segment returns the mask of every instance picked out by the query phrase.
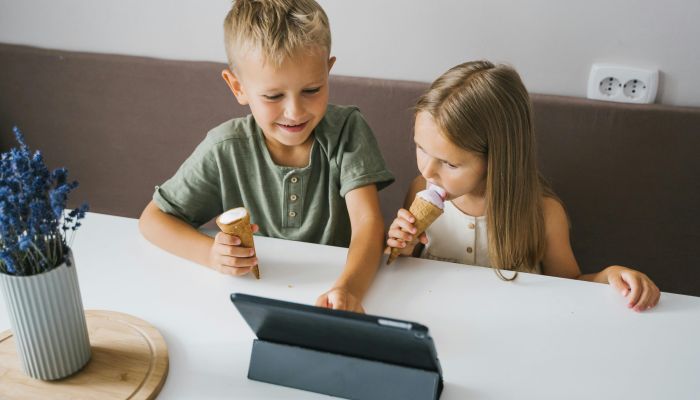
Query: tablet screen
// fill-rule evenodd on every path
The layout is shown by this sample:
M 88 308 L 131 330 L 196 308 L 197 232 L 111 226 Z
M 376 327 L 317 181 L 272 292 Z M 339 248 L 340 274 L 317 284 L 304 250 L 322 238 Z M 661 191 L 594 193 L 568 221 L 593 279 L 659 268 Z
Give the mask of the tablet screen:
M 395 364 L 432 371 L 441 372 L 434 345 L 426 327 L 413 322 L 343 311 L 334 310 L 237 293 L 233 293 L 231 300 L 259 339 L 279 343 L 298 346 L 356 357 Z

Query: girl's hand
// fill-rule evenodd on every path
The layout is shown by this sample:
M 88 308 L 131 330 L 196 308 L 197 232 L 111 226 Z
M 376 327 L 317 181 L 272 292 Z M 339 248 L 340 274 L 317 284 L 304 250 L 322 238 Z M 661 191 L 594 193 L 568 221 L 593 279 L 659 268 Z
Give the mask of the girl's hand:
M 626 267 L 618 266 L 611 266 L 606 269 L 608 283 L 628 299 L 628 307 L 638 312 L 644 311 L 657 305 L 660 298 L 660 291 L 650 278 L 643 273 Z
M 364 313 L 364 310 L 360 302 L 360 300 L 344 287 L 334 287 L 317 298 L 315 305 L 321 307 Z
M 402 208 L 398 211 L 397 216 L 392 223 L 389 229 L 387 243 L 388 246 L 384 253 L 389 253 L 392 248 L 400 249 L 400 255 L 412 255 L 415 247 L 418 243 L 427 244 L 428 240 L 424 232 L 416 238 L 414 236 L 416 229 L 414 225 L 415 217 L 407 210 Z
M 241 247 L 241 241 L 239 237 L 222 232 L 218 232 L 215 237 L 209 255 L 209 266 L 220 273 L 237 276 L 241 276 L 250 272 L 253 266 L 257 265 L 258 261 L 252 248 Z M 253 223 L 252 228 L 254 233 L 259 230 L 259 226 Z

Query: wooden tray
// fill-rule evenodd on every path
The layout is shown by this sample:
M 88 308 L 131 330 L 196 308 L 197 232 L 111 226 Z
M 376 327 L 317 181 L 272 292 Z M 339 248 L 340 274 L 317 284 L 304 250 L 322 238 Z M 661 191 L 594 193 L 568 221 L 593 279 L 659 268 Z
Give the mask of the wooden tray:
M 0 333 L 0 399 L 154 399 L 160 391 L 166 379 L 168 370 L 168 356 L 167 347 L 161 334 L 147 322 L 132 316 L 118 312 L 98 310 L 86 310 L 86 317 L 92 352 L 91 359 L 85 367 L 72 376 L 57 381 L 45 381 L 33 379 L 22 372 L 20 361 L 16 353 L 15 340 L 10 330 Z

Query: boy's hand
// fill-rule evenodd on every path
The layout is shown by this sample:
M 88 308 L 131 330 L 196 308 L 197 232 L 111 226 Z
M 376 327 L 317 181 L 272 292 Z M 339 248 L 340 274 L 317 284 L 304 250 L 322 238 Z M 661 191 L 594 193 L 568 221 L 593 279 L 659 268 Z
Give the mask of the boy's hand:
M 418 238 L 414 238 L 413 234 L 416 232 L 415 224 L 415 217 L 407 210 L 402 208 L 398 211 L 397 216 L 392 223 L 389 229 L 387 243 L 388 247 L 384 250 L 386 254 L 390 253 L 391 249 L 394 248 L 400 249 L 400 255 L 412 255 L 417 243 L 427 244 L 428 240 L 424 231 Z
M 364 313 L 364 310 L 358 298 L 354 296 L 351 292 L 344 288 L 340 287 L 334 287 L 317 298 L 315 305 L 321 307 Z
M 214 242 L 210 250 L 209 259 L 209 266 L 215 270 L 221 273 L 237 276 L 241 276 L 250 272 L 253 266 L 257 265 L 258 261 L 252 248 L 241 247 L 241 241 L 239 237 L 222 232 L 218 232 L 214 239 Z M 255 224 L 251 225 L 253 233 L 257 232 L 260 228 Z
M 657 305 L 660 298 L 660 290 L 647 275 L 638 271 L 628 268 L 620 266 L 611 266 L 605 269 L 607 275 L 608 283 L 628 299 L 628 307 L 638 312 L 644 311 Z

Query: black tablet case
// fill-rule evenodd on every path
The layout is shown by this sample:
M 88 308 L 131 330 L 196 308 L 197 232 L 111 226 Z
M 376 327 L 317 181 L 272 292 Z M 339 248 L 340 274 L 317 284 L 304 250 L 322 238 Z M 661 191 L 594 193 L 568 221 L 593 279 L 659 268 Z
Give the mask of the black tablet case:
M 342 311 L 332 310 L 236 293 L 231 295 L 231 299 L 259 339 L 254 340 L 248 375 L 250 379 L 351 399 L 437 399 L 442 389 L 442 377 L 434 346 L 426 327 L 416 323 Z

